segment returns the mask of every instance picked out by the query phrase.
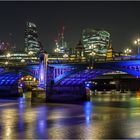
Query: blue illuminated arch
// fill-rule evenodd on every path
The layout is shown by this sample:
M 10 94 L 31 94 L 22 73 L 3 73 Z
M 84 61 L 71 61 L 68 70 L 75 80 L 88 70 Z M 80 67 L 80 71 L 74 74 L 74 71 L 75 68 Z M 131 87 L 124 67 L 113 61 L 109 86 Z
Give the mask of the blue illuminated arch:
M 107 69 L 109 69 L 115 71 L 120 71 L 125 72 L 129 74 L 140 78 L 140 60 L 124 60 L 126 61 L 121 61 L 115 62 L 117 61 L 102 63 L 98 63 L 96 64 L 96 68 Z
M 33 76 L 31 74 L 22 72 L 5 72 L 7 73 L 0 74 L 0 86 L 10 86 L 17 85 L 18 82 L 20 78 L 24 77 L 25 76 L 29 75 Z
M 63 85 L 61 86 L 66 85 L 71 85 L 75 86 L 73 85 L 78 85 L 82 84 L 86 81 L 96 77 L 105 73 L 111 72 L 113 70 L 103 69 L 84 69 L 86 70 L 82 70 L 76 73 L 72 74 L 67 77 L 61 79 L 54 84 L 59 85 Z

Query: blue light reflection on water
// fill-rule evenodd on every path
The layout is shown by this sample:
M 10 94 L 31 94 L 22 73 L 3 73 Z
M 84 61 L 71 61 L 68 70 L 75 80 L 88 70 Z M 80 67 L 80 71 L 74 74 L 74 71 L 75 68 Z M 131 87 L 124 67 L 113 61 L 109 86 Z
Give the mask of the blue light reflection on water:
M 37 127 L 36 131 L 38 131 L 35 133 L 38 133 L 39 137 L 44 138 L 46 138 L 44 137 L 48 134 L 46 134 L 47 122 L 47 115 L 48 117 L 47 112 L 47 108 L 45 107 L 40 107 L 38 108 L 37 109 L 36 124 L 36 129 Z
M 19 99 L 18 97 L 18 104 L 19 112 L 22 113 L 23 112 L 25 107 L 27 104 L 26 99 L 24 97 L 20 97 Z
M 18 106 L 19 110 L 18 108 L 19 115 L 18 124 L 19 131 L 23 131 L 25 127 L 24 124 L 24 115 L 25 103 L 25 99 L 23 97 L 19 97 L 21 98 L 18 98 Z
M 4 102 L 5 106 L 1 107 L 0 126 L 0 139 L 97 139 L 126 138 L 140 138 L 140 134 L 139 132 L 140 128 L 140 124 L 139 120 L 140 116 L 140 102 L 139 98 L 133 97 L 124 100 L 124 98 L 116 98 L 116 96 L 113 98 L 104 97 L 99 96 L 99 100 L 97 99 L 98 97 L 94 98 L 93 102 L 86 102 L 82 105 L 58 104 L 28 104 L 24 103 L 24 99 L 20 98 L 18 104 L 12 105 Z
M 93 107 L 93 106 L 92 102 L 88 101 L 84 103 L 84 110 L 85 114 L 86 124 L 89 125 L 92 119 Z
M 19 105 L 23 104 L 25 101 L 26 100 L 22 97 L 21 97 L 19 98 L 18 99 Z
M 18 120 L 19 120 L 17 124 L 18 126 L 19 131 L 24 131 L 24 129 L 27 129 L 27 122 L 29 122 L 32 127 L 30 126 L 28 126 L 34 134 L 35 138 L 45 138 L 47 136 L 46 131 L 47 126 L 48 128 L 47 123 L 47 115 L 48 117 L 47 110 L 48 108 L 45 106 L 31 107 L 31 103 L 28 103 L 31 101 L 26 101 L 25 98 L 19 98 L 18 101 L 18 106 L 19 116 Z M 33 137 L 31 135 L 27 133 L 27 136 L 31 138 Z M 30 112 L 31 108 L 33 109 L 30 114 Z M 28 121 L 32 120 L 31 121 L 31 122 Z M 28 115 L 27 113 L 28 111 Z M 31 118 L 28 118 L 29 117 Z

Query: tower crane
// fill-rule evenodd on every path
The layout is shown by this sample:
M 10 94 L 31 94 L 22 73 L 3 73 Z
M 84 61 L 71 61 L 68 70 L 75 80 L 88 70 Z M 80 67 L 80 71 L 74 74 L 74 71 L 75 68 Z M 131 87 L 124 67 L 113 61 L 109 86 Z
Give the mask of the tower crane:
M 55 41 L 56 49 L 55 48 L 56 52 L 62 52 L 65 47 L 64 36 L 65 26 L 62 26 L 61 33 L 58 33 L 57 38 L 53 41 Z

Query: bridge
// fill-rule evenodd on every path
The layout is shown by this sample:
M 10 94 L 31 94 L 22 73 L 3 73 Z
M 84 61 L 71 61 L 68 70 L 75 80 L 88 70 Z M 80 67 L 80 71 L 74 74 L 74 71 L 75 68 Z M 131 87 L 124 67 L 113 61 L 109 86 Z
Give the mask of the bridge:
M 1 66 L 0 71 L 0 86 L 3 90 L 3 87 L 8 87 L 7 90 L 10 87 L 16 87 L 16 90 L 13 90 L 13 92 L 16 92 L 18 84 L 19 78 L 20 80 L 23 76 L 30 75 L 34 77 L 39 80 L 39 85 L 46 90 L 47 90 L 46 95 L 47 96 L 48 96 L 52 93 L 59 93 L 63 92 L 68 93 L 74 92 L 72 93 L 75 94 L 83 96 L 85 95 L 85 81 L 89 80 L 105 73 L 116 71 L 118 71 L 125 72 L 138 78 L 140 77 L 140 59 L 138 58 L 133 57 L 121 59 L 119 58 L 109 59 L 111 60 L 103 59 L 95 59 L 91 61 L 74 62 L 69 61 L 59 62 L 50 63 L 50 62 L 46 63 L 46 59 L 44 62 L 44 54 L 41 59 L 40 63 L 36 64 L 25 65 L 13 66 Z
M 48 67 L 48 72 L 47 83 L 48 85 L 53 78 L 53 80 L 55 85 L 77 85 L 81 84 L 86 81 L 103 74 L 106 73 L 113 71 L 118 71 L 125 72 L 138 78 L 140 77 L 140 60 L 127 60 L 127 61 L 103 62 L 95 62 L 91 67 L 90 65 L 85 63 L 73 64 L 49 64 Z

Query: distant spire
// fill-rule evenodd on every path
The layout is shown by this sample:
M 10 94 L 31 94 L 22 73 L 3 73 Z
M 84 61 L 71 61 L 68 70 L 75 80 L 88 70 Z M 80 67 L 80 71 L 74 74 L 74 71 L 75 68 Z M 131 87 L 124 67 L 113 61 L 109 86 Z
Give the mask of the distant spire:
M 76 49 L 84 49 L 84 48 L 83 44 L 81 40 L 79 40 L 78 45 L 77 43 Z
M 14 37 L 12 33 L 10 31 L 9 35 L 10 39 L 10 43 L 9 41 L 11 48 L 11 50 L 14 51 L 16 50 L 16 47 Z

